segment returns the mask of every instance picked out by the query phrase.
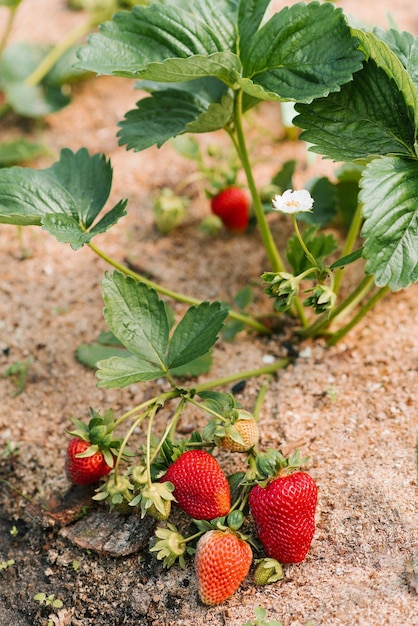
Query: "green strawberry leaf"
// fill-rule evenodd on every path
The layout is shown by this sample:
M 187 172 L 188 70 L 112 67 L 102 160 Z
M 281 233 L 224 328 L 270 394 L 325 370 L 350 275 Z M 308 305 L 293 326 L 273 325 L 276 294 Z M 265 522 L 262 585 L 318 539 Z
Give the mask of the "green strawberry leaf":
M 9 167 L 23 162 L 27 162 L 39 156 L 48 153 L 45 147 L 37 143 L 30 141 L 23 137 L 18 138 L 18 139 L 6 142 L 0 144 L 0 167 Z
M 192 132 L 201 133 L 219 129 L 225 126 L 231 118 L 232 110 L 232 99 L 226 95 L 226 87 L 221 83 L 210 78 L 192 81 L 193 92 L 186 84 L 162 90 L 153 90 L 150 97 L 143 98 L 137 104 L 137 108 L 126 113 L 125 118 L 119 125 L 121 129 L 118 134 L 121 144 L 126 144 L 128 149 L 143 150 L 155 144 L 158 148 L 171 138 L 186 132 Z
M 394 156 L 375 159 L 366 166 L 360 185 L 360 202 L 364 204 L 363 211 L 365 220 L 361 234 L 365 239 L 363 256 L 366 260 L 366 272 L 375 275 L 375 281 L 378 286 L 388 286 L 394 291 L 401 289 L 418 280 L 418 212 L 416 200 L 418 196 L 418 161 Z
M 21 42 L 7 46 L 0 63 L 0 85 L 5 94 L 8 104 L 20 115 L 31 117 L 42 117 L 59 110 L 70 102 L 70 98 L 61 90 L 61 86 L 50 84 L 44 79 L 40 84 L 34 85 L 26 84 L 25 80 L 40 63 L 49 50 L 48 47 L 26 42 Z
M 56 179 L 74 198 L 77 208 L 77 216 L 85 229 L 89 228 L 107 201 L 111 190 L 113 173 L 110 162 L 104 155 L 98 154 L 90 156 L 86 148 L 81 148 L 76 154 L 67 148 L 61 151 L 59 161 L 53 164 L 46 172 Z
M 364 167 L 356 163 L 344 163 L 338 170 L 334 172 L 337 182 L 336 187 L 338 198 L 338 209 L 344 226 L 348 228 L 352 221 L 358 206 L 359 183 Z
M 275 174 L 271 180 L 271 184 L 279 187 L 281 194 L 288 189 L 293 189 L 293 177 L 296 170 L 297 161 L 293 159 L 284 162 L 280 170 Z
M 315 177 L 307 182 L 305 187 L 310 193 L 314 200 L 313 213 L 300 213 L 297 220 L 310 224 L 316 224 L 320 226 L 324 226 L 333 220 L 337 212 L 337 202 L 338 200 L 336 186 L 326 177 Z
M 222 331 L 222 339 L 225 341 L 232 342 L 235 338 L 245 327 L 244 323 L 238 320 L 230 320 L 232 321 L 227 321 Z
M 89 368 L 95 369 L 98 362 L 106 360 L 116 356 L 119 357 L 126 357 L 131 354 L 128 350 L 114 346 L 104 345 L 96 342 L 91 344 L 81 344 L 76 348 L 75 355 L 78 361 Z
M 274 16 L 263 28 L 259 28 L 268 4 L 267 0 L 240 3 L 235 0 L 197 0 L 181 3 L 181 7 L 157 3 L 147 7 L 137 5 L 129 12 L 116 13 L 111 21 L 100 25 L 100 32 L 91 35 L 86 46 L 79 51 L 80 66 L 86 70 L 106 74 L 138 78 L 149 83 L 172 83 L 174 87 L 163 90 L 151 86 L 151 97 L 138 101 L 137 108 L 127 113 L 119 131 L 120 142 L 135 150 L 143 150 L 152 145 L 161 146 L 169 139 L 185 132 L 197 133 L 210 132 L 227 126 L 233 114 L 233 100 L 226 87 L 236 89 L 239 85 L 244 91 L 243 110 L 249 109 L 262 99 L 299 99 L 307 102 L 336 90 L 361 68 L 362 53 L 356 50 L 357 41 L 353 39 L 340 10 L 313 3 L 306 7 L 301 4 Z M 209 97 L 201 83 L 208 78 L 222 84 L 222 91 Z M 240 53 L 247 67 L 244 73 L 237 52 L 241 41 L 246 42 Z M 193 83 L 188 90 L 183 85 L 189 81 Z M 322 43 L 322 49 L 318 50 L 318 41 Z
M 379 68 L 383 70 L 387 76 L 395 81 L 402 94 L 405 101 L 410 109 L 412 118 L 418 109 L 418 93 L 413 81 L 406 67 L 402 64 L 402 59 L 409 68 L 410 64 L 405 58 L 401 59 L 397 56 L 399 49 L 395 47 L 391 48 L 387 42 L 379 40 L 375 34 L 359 30 L 353 30 L 354 35 L 358 38 L 365 53 L 367 59 L 373 59 Z M 416 62 L 416 41 L 412 53 L 412 67 Z M 416 77 L 416 64 L 413 68 L 414 77 Z
M 122 200 L 106 214 L 91 229 L 87 230 L 100 212 L 109 195 L 112 179 L 112 170 L 108 161 L 100 155 L 90 156 L 84 148 L 75 153 L 67 149 L 62 150 L 60 160 L 47 170 L 33 170 L 29 168 L 12 167 L 0 171 L 0 223 L 23 225 L 39 225 L 56 237 L 58 241 L 69 244 L 76 250 L 86 243 L 90 242 L 93 237 L 107 230 L 126 214 L 126 201 Z
M 212 391 L 202 391 L 198 393 L 200 397 L 203 400 L 202 405 L 203 408 L 207 407 L 211 411 L 216 413 L 220 415 L 223 415 L 237 407 L 237 403 L 233 395 L 228 393 Z
M 342 257 L 330 265 L 331 270 L 342 268 L 354 262 L 359 259 L 363 257 L 363 249 L 362 247 Z
M 235 304 L 240 310 L 244 310 L 253 300 L 253 290 L 250 285 L 246 285 L 245 287 L 241 289 L 234 295 L 233 299 Z
M 164 376 L 166 372 L 163 368 L 158 369 L 156 365 L 143 360 L 140 356 L 134 355 L 126 358 L 118 357 L 113 357 L 97 362 L 97 370 L 96 375 L 98 379 L 97 387 L 105 387 L 108 389 L 120 389 L 135 383 L 152 380 Z
M 247 43 L 254 35 L 257 31 L 263 19 L 264 15 L 271 0 L 248 0 L 239 2 L 238 17 L 239 46 L 243 41 L 244 47 L 248 44 Z
M 50 177 L 45 170 L 33 170 L 29 168 L 12 167 L 0 170 L 0 223 L 5 223 L 19 225 L 42 225 L 44 216 L 50 214 L 76 216 L 78 211 L 74 200 L 67 190 Z
M 129 12 L 117 12 L 111 21 L 100 25 L 100 32 L 92 34 L 88 39 L 88 44 L 79 51 L 80 67 L 101 74 L 115 75 L 169 82 L 184 80 L 187 76 L 195 78 L 202 75 L 227 76 L 236 63 L 230 52 L 224 57 L 221 53 L 232 48 L 234 40 L 233 26 L 225 11 L 219 10 L 219 5 L 228 5 L 225 1 L 213 3 L 208 0 L 196 1 L 193 13 L 187 7 L 183 8 L 155 3 L 148 7 L 136 6 Z M 216 55 L 211 61 L 210 55 Z
M 211 352 L 207 352 L 207 353 L 181 366 L 174 368 L 170 369 L 170 374 L 175 377 L 196 377 L 209 372 L 212 366 L 213 360 Z
M 108 327 L 119 341 L 135 356 L 127 360 L 130 372 L 137 362 L 141 376 L 144 373 L 149 381 L 149 374 L 154 372 L 159 376 L 166 370 L 165 363 L 165 354 L 168 346 L 169 330 L 169 324 L 164 304 L 159 298 L 156 291 L 137 281 L 118 272 L 112 274 L 106 273 L 102 283 L 103 298 L 105 305 L 104 314 Z M 111 359 L 113 368 L 118 370 L 120 358 Z
M 387 31 L 380 28 L 375 28 L 373 31 L 377 38 L 385 42 L 398 58 L 410 76 L 416 88 L 418 89 L 418 64 L 417 60 L 418 50 L 418 38 L 407 32 L 401 32 L 393 28 Z
M 89 241 L 96 235 L 101 234 L 105 232 L 115 224 L 119 221 L 120 218 L 126 215 L 126 210 L 127 200 L 121 200 L 110 210 L 88 231 L 90 236 Z
M 169 369 L 174 369 L 192 361 L 208 352 L 213 346 L 228 314 L 229 308 L 226 304 L 219 302 L 210 303 L 204 302 L 196 306 L 191 306 L 175 329 L 171 340 L 166 362 Z
M 313 145 L 309 148 L 335 160 L 348 161 L 367 158 L 371 155 L 396 154 L 415 156 L 414 148 L 416 125 L 414 118 L 414 111 L 418 110 L 418 95 L 411 78 L 399 60 L 386 44 L 370 33 L 356 32 L 364 47 L 367 45 L 370 56 L 363 69 L 355 74 L 352 81 L 342 87 L 340 92 L 315 100 L 311 105 L 297 104 L 296 109 L 299 114 L 294 120 L 295 124 L 304 129 L 300 137 Z
M 277 13 L 248 40 L 248 44 L 239 52 L 243 67 L 243 76 L 237 80 L 244 91 L 260 99 L 284 100 L 288 99 L 307 103 L 330 92 L 338 91 L 341 85 L 351 80 L 353 73 L 361 69 L 362 52 L 356 50 L 358 43 L 352 36 L 341 10 L 335 8 L 329 3 L 320 4 L 316 2 L 307 4 L 298 3 L 290 7 L 286 7 Z

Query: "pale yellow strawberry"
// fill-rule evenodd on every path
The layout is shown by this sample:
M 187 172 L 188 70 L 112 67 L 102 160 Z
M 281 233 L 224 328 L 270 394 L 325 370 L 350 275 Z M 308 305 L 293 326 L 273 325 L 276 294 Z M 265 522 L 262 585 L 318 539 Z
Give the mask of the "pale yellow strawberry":
M 239 434 L 242 440 L 242 442 L 237 441 L 229 434 L 222 438 L 220 443 L 222 448 L 234 452 L 245 452 L 251 449 L 258 443 L 259 437 L 259 430 L 257 422 L 252 418 L 250 419 L 238 419 L 233 425 L 236 430 Z

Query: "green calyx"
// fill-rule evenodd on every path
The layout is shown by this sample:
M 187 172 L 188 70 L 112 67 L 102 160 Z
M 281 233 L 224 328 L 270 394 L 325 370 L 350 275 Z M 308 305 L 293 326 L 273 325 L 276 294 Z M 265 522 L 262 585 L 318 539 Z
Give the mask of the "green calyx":
M 285 475 L 291 473 L 307 463 L 309 457 L 301 458 L 299 450 L 296 450 L 293 454 L 288 457 L 284 457 L 282 453 L 272 448 L 265 452 L 258 452 L 249 459 L 250 467 L 249 473 L 260 483 L 273 479 L 280 475 Z
M 169 523 L 166 528 L 157 528 L 155 534 L 158 540 L 150 549 L 151 552 L 156 552 L 157 559 L 163 561 L 163 566 L 169 568 L 178 560 L 181 567 L 185 567 L 185 563 L 184 556 L 187 552 L 191 553 L 191 549 L 187 547 L 186 543 L 187 539 L 180 534 L 175 526 Z
M 276 582 L 284 578 L 282 566 L 278 561 L 272 558 L 264 558 L 256 561 L 258 564 L 254 573 L 254 581 L 256 585 L 262 586 Z
M 233 408 L 226 411 L 221 415 L 210 420 L 202 431 L 202 437 L 205 442 L 212 443 L 218 446 L 222 446 L 222 440 L 227 437 L 238 444 L 244 446 L 246 442 L 243 439 L 235 424 L 239 421 L 254 421 L 254 415 L 243 409 L 239 409 Z
M 91 419 L 88 424 L 74 417 L 70 419 L 76 427 L 74 430 L 68 430 L 69 435 L 70 434 L 92 444 L 87 450 L 78 456 L 90 456 L 99 451 L 103 452 L 106 462 L 111 459 L 113 454 L 116 456 L 121 445 L 122 439 L 113 437 L 113 431 L 115 427 L 115 419 L 113 409 L 108 409 L 103 416 L 92 408 L 90 408 Z M 108 463 L 112 468 L 114 462 Z
M 106 482 L 97 489 L 96 493 L 93 497 L 94 500 L 99 501 L 108 500 L 109 504 L 110 510 L 117 508 L 129 512 L 127 506 L 132 500 L 134 487 L 127 477 L 121 476 L 111 475 Z
M 164 520 L 168 518 L 171 507 L 171 502 L 175 500 L 173 493 L 174 489 L 174 485 L 168 481 L 161 483 L 152 483 L 143 487 L 138 498 L 135 498 L 135 502 L 140 500 L 141 508 L 141 517 L 145 517 L 147 513 L 151 514 L 156 519 Z

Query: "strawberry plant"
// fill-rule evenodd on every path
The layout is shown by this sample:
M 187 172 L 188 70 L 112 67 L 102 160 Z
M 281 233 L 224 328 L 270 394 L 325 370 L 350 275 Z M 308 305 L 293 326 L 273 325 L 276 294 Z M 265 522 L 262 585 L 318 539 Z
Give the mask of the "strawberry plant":
M 178 136 L 224 130 L 235 150 L 251 199 L 251 208 L 269 264 L 259 281 L 272 303 L 273 322 L 287 312 L 299 322 L 294 334 L 304 337 L 326 336 L 330 344 L 340 341 L 387 292 L 405 288 L 418 279 L 417 234 L 417 110 L 416 40 L 406 32 L 352 29 L 342 11 L 329 2 L 296 3 L 270 16 L 268 0 L 201 0 L 179 3 L 169 0 L 116 12 L 109 21 L 108 6 L 98 21 L 106 20 L 77 52 L 77 68 L 85 72 L 133 79 L 144 93 L 120 123 L 119 142 L 130 150 L 139 151 L 161 146 Z M 67 469 L 70 481 L 98 484 L 94 499 L 126 513 L 130 511 L 166 522 L 157 530 L 152 552 L 168 567 L 194 554 L 200 597 L 205 604 L 218 604 L 234 593 L 250 571 L 253 551 L 266 554 L 258 561 L 256 582 L 264 585 L 281 579 L 281 563 L 299 563 L 305 559 L 314 536 L 317 487 L 296 454 L 286 459 L 277 451 L 258 451 L 257 409 L 240 406 L 233 395 L 215 390 L 225 384 L 274 373 L 288 364 L 288 360 L 187 387 L 183 378 L 209 371 L 212 351 L 226 321 L 259 333 L 270 334 L 275 324 L 261 322 L 258 316 L 220 301 L 200 301 L 152 281 L 112 258 L 96 244 L 96 238 L 118 223 L 127 213 L 126 198 L 104 212 L 112 187 L 112 166 L 104 154 L 90 155 L 83 146 L 76 152 L 63 148 L 58 161 L 44 169 L 13 167 L 0 170 L 0 223 L 39 226 L 75 251 L 86 245 L 114 269 L 102 281 L 109 344 L 96 347 L 97 386 L 113 390 L 162 378 L 168 389 L 117 416 L 109 408 L 102 417 L 95 410 L 87 427 L 78 419 L 68 448 Z M 262 102 L 294 104 L 294 123 L 314 151 L 344 164 L 333 183 L 324 177 L 307 183 L 307 189 L 294 189 L 292 162 L 272 176 L 268 206 L 258 188 L 244 122 L 247 113 Z M 51 56 L 38 56 L 36 68 L 25 66 L 18 81 L 5 70 L 13 64 L 4 51 L 2 86 L 9 102 L 21 106 L 23 115 L 51 71 Z M 212 210 L 229 230 L 243 232 L 248 224 L 250 203 L 234 179 L 212 196 Z M 162 232 L 168 232 L 185 217 L 184 205 L 168 191 L 153 206 Z M 193 406 L 207 421 L 188 438 L 177 439 L 177 425 L 186 406 Z M 215 454 L 244 453 L 249 469 L 226 477 Z M 287 215 L 295 232 L 280 251 L 270 226 L 279 212 Z M 350 294 L 340 297 L 346 265 L 364 262 L 364 273 Z M 169 521 L 173 506 L 181 509 L 194 529 L 186 537 Z M 190 306 L 177 324 L 162 296 Z M 337 222 L 343 225 L 342 244 L 322 227 Z M 157 412 L 169 414 L 163 433 L 154 432 Z M 143 443 L 129 449 L 140 426 L 147 428 Z M 126 426 L 121 437 L 113 434 Z

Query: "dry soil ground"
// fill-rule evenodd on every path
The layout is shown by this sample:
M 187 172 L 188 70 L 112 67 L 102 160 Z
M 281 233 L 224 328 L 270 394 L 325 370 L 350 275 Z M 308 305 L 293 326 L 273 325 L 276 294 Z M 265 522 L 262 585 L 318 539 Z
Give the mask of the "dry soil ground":
M 4 483 L 0 484 L 0 561 L 13 559 L 15 564 L 0 572 L 0 626 L 41 626 L 51 617 L 53 624 L 85 626 L 148 625 L 240 626 L 254 617 L 254 607 L 261 605 L 286 626 L 383 626 L 413 626 L 418 623 L 417 583 L 408 573 L 408 562 L 418 558 L 417 486 L 414 447 L 417 430 L 418 372 L 418 287 L 389 296 L 338 346 L 328 349 L 322 341 L 294 344 L 300 356 L 269 385 L 260 420 L 261 446 L 290 449 L 299 445 L 319 486 L 317 530 L 309 555 L 302 564 L 286 567 L 284 580 L 267 588 L 255 588 L 249 576 L 239 591 L 222 606 L 207 609 L 198 600 L 192 565 L 167 571 L 147 551 L 149 529 L 118 519 L 115 527 L 104 512 L 88 516 L 88 534 L 70 522 L 73 501 L 65 500 L 65 513 L 50 518 L 41 507 L 57 507 L 70 487 L 64 473 L 66 434 L 72 416 L 87 419 L 89 406 L 124 412 L 158 389 L 158 383 L 135 385 L 121 392 L 97 389 L 94 372 L 77 362 L 73 355 L 78 344 L 93 341 L 104 328 L 100 280 L 108 266 L 88 249 L 74 252 L 37 228 L 23 230 L 23 249 L 15 227 L 0 226 L 0 371 L 19 361 L 31 359 L 24 391 L 16 396 L 12 378 L 0 378 L 0 458 L 9 441 L 18 445 L 18 454 L 0 459 L 0 476 L 39 506 L 32 505 Z M 116 259 L 128 261 L 162 283 L 201 299 L 231 299 L 236 291 L 250 282 L 258 283 L 267 263 L 256 229 L 238 238 L 224 232 L 210 239 L 198 229 L 199 220 L 209 212 L 205 196 L 198 186 L 189 189 L 192 200 L 184 227 L 164 238 L 154 228 L 151 207 L 153 194 L 162 186 L 174 186 L 192 171 L 192 164 L 178 157 L 170 147 L 134 155 L 116 144 L 117 123 L 138 98 L 131 81 L 101 77 L 74 86 L 72 105 L 37 125 L 10 117 L 1 121 L 2 139 L 24 134 L 42 140 L 51 152 L 35 164 L 46 168 L 64 147 L 102 152 L 111 158 L 114 169 L 113 200 L 129 197 L 129 213 L 118 226 L 100 239 L 100 246 Z M 280 122 L 275 107 L 263 107 L 256 120 L 264 131 L 256 177 L 261 186 L 286 158 L 298 158 L 297 184 L 313 174 L 330 170 L 331 165 L 318 159 L 307 165 L 304 146 L 280 141 Z M 54 42 L 83 19 L 79 13 L 69 11 L 64 0 L 24 0 L 11 39 Z M 286 333 L 267 339 L 244 333 L 233 343 L 221 341 L 214 352 L 213 378 L 261 366 L 269 359 L 287 355 Z M 347 0 L 338 3 L 351 17 L 385 27 L 388 10 L 400 27 L 418 35 L 418 7 L 409 0 L 392 2 Z M 237 396 L 244 406 L 252 408 L 262 380 L 251 380 Z M 63 601 L 61 609 L 41 606 L 32 597 L 40 591 Z M 258 285 L 254 307 L 269 308 Z M 188 412 L 182 424 L 185 430 L 195 424 L 195 414 Z M 284 222 L 271 224 L 279 240 L 283 235 Z M 179 315 L 185 308 L 177 303 L 174 307 Z M 0 10 L 0 24 L 4 23 L 5 9 Z M 75 493 L 79 504 L 86 494 Z

